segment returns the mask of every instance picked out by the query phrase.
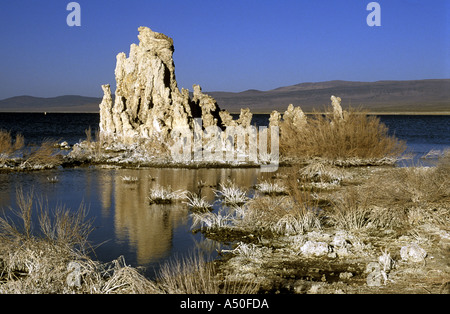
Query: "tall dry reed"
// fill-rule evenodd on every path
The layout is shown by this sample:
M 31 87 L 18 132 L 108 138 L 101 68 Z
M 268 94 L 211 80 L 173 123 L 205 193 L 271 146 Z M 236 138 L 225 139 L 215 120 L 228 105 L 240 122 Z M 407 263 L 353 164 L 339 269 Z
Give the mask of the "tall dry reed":
M 11 132 L 3 130 L 0 130 L 0 161 L 8 158 L 16 152 L 20 150 L 24 147 L 24 136 L 18 133 L 16 136 L 15 140 L 12 139 Z
M 194 252 L 188 256 L 171 261 L 163 265 L 159 273 L 157 281 L 157 287 L 162 293 L 177 294 L 254 294 L 258 292 L 259 286 L 256 282 L 223 280 L 218 276 L 216 267 L 213 262 L 209 261 L 199 252 Z

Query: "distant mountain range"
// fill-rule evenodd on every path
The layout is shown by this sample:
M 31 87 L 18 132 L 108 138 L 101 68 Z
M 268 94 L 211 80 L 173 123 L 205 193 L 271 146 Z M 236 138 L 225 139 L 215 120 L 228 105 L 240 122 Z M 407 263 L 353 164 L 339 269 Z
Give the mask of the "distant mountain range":
M 62 96 L 49 98 L 45 98 L 29 96 L 18 96 L 1 100 L 0 101 L 0 111 L 5 112 L 99 112 L 99 105 L 102 99 L 102 98 L 80 96 L 76 95 L 66 95 Z
M 360 82 L 348 81 L 331 81 L 315 83 L 305 83 L 273 89 L 268 91 L 250 90 L 239 92 L 204 92 L 215 98 L 221 108 L 226 109 L 232 113 L 239 112 L 241 108 L 250 108 L 253 113 L 269 113 L 273 110 L 284 112 L 289 104 L 301 107 L 306 113 L 315 110 L 321 111 L 329 105 L 331 95 L 341 97 L 343 107 L 362 107 L 374 113 L 403 113 L 407 112 L 428 113 L 450 113 L 450 79 L 431 79 L 429 80 L 397 81 Z M 21 96 L 0 100 L 0 111 L 17 112 L 99 112 L 99 105 L 102 98 L 69 95 L 51 98 L 43 98 L 28 96 Z
M 334 95 L 342 98 L 342 107 L 362 107 L 372 112 L 384 112 L 388 113 L 399 112 L 450 112 L 450 79 L 436 80 L 396 81 L 361 82 L 343 81 L 331 81 L 316 83 L 304 83 L 275 89 L 267 91 L 250 90 L 238 93 L 220 92 L 213 92 L 207 93 L 216 99 L 221 108 L 225 108 L 231 112 L 235 112 L 248 106 L 254 112 L 268 113 L 275 109 L 284 112 L 289 104 L 301 107 L 303 111 L 308 112 L 315 110 L 320 111 L 331 104 L 330 97 Z

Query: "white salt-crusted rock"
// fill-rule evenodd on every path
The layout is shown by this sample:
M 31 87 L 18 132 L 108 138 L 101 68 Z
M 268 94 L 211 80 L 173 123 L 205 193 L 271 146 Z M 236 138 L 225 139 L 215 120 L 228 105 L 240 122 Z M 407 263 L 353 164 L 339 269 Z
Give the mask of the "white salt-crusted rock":
M 173 59 L 174 46 L 172 38 L 145 27 L 139 27 L 139 45 L 131 44 L 128 58 L 124 53 L 118 53 L 115 71 L 116 83 L 116 88 L 114 101 L 111 94 L 110 85 L 106 84 L 102 86 L 104 94 L 100 107 L 100 134 L 103 138 L 108 137 L 112 138 L 116 141 L 128 144 L 135 143 L 137 139 L 144 139 L 157 140 L 165 142 L 170 138 L 171 131 L 177 128 L 186 128 L 193 131 L 195 125 L 194 118 L 201 118 L 204 128 L 211 126 L 225 127 L 220 114 L 220 109 L 214 98 L 202 93 L 201 86 L 193 85 L 193 95 L 192 100 L 187 89 L 179 90 L 175 76 L 175 67 Z M 241 112 L 241 118 L 237 122 L 226 121 L 231 125 L 237 125 L 250 126 L 252 116 L 247 108 Z
M 333 95 L 331 98 L 333 110 L 334 117 L 338 119 L 344 119 L 342 108 L 340 104 L 341 104 L 341 98 Z
M 295 128 L 299 129 L 305 126 L 307 122 L 306 116 L 300 107 L 295 107 L 291 104 L 290 104 L 285 112 L 284 111 L 283 120 L 286 122 L 293 125 Z
M 400 254 L 403 261 L 414 262 L 420 262 L 424 261 L 425 257 L 427 256 L 427 252 L 422 248 L 418 245 L 414 243 L 401 247 Z
M 307 241 L 300 249 L 301 252 L 305 255 L 319 256 L 326 255 L 330 252 L 330 248 L 328 244 L 325 242 Z
M 269 122 L 269 126 L 272 127 L 278 127 L 280 125 L 281 119 L 281 115 L 278 111 L 274 110 L 270 115 Z

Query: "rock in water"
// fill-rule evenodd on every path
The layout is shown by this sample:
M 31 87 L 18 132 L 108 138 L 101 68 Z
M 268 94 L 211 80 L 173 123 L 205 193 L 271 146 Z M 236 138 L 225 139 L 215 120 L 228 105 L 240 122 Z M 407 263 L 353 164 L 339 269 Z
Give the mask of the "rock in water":
M 220 109 L 215 100 L 211 97 L 202 93 L 200 86 L 193 85 L 193 99 L 185 88 L 179 91 L 175 77 L 175 68 L 173 60 L 174 45 L 171 38 L 163 34 L 155 32 L 146 27 L 139 27 L 139 46 L 132 43 L 128 59 L 124 53 L 118 53 L 115 72 L 116 82 L 116 88 L 114 102 L 109 85 L 103 85 L 104 96 L 100 106 L 100 134 L 102 138 L 108 137 L 124 144 L 132 144 L 144 139 L 155 140 L 165 143 L 170 139 L 170 134 L 173 129 L 179 127 L 186 127 L 193 131 L 195 118 L 202 118 L 203 127 L 216 126 L 223 128 L 227 126 L 222 122 L 221 116 L 225 118 L 228 125 L 248 124 L 251 117 L 247 112 L 243 113 L 242 121 L 233 122 L 227 112 L 221 113 Z

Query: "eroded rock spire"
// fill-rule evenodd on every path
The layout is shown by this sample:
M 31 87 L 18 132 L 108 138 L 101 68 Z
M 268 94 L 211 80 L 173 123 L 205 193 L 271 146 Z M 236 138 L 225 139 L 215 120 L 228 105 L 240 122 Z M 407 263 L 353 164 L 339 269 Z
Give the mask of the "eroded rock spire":
M 169 137 L 171 130 L 177 127 L 186 127 L 194 129 L 194 118 L 202 118 L 204 127 L 212 126 L 227 127 L 222 121 L 220 108 L 213 98 L 202 93 L 200 85 L 193 85 L 193 98 L 186 89 L 179 90 L 175 76 L 175 68 L 173 60 L 174 45 L 171 38 L 163 34 L 155 32 L 146 27 L 139 27 L 139 45 L 132 44 L 128 58 L 123 52 L 118 54 L 115 72 L 116 82 L 116 88 L 114 102 L 109 85 L 103 85 L 104 96 L 100 108 L 100 130 L 101 136 L 111 137 L 115 140 L 129 145 L 141 139 L 157 139 L 165 142 Z M 244 113 L 246 118 L 236 122 L 250 124 L 248 113 Z

